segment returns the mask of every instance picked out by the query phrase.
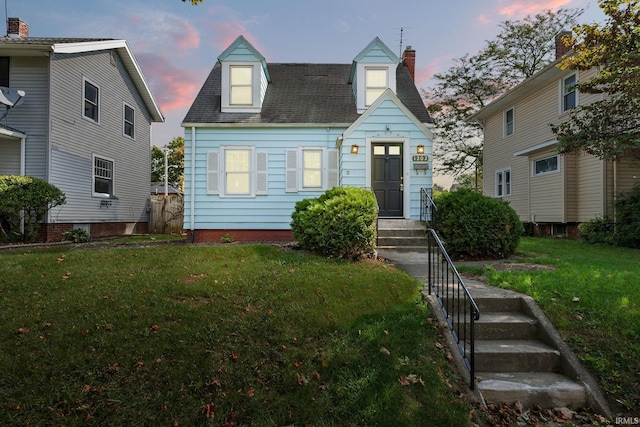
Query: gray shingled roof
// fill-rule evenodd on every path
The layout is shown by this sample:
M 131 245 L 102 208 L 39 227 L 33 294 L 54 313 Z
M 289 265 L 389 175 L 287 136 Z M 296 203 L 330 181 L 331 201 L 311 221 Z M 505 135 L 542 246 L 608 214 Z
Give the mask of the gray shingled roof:
M 114 40 L 110 38 L 55 38 L 33 37 L 0 37 L 0 45 L 4 44 L 11 45 L 32 45 L 49 46 L 60 43 L 79 43 Z
M 352 64 L 267 64 L 271 78 L 260 113 L 221 113 L 221 64 L 217 63 L 206 80 L 183 121 L 189 124 L 225 123 L 302 124 L 308 123 L 317 124 L 350 124 L 359 118 L 352 86 L 348 81 Z M 406 67 L 400 64 L 396 74 L 397 95 L 406 107 L 423 123 L 432 122 L 418 91 Z

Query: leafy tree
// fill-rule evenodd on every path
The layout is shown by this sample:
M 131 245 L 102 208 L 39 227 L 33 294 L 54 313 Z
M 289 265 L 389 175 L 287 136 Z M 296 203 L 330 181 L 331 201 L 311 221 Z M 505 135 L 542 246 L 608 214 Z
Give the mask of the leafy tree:
M 539 71 L 555 59 L 555 35 L 564 29 L 573 26 L 583 9 L 559 9 L 555 12 L 550 9 L 534 16 L 528 16 L 521 20 L 505 21 L 500 24 L 501 31 L 494 40 L 488 41 L 485 47 L 475 55 L 466 55 L 455 60 L 453 66 L 443 73 L 435 74 L 436 85 L 424 94 L 435 124 L 434 156 L 441 164 L 440 171 L 455 176 L 481 172 L 482 164 L 482 127 L 477 123 L 467 122 L 468 117 L 527 78 Z
M 168 150 L 168 184 L 181 189 L 184 179 L 184 137 L 174 137 L 165 148 Z M 151 156 L 152 161 L 151 182 L 159 182 L 164 183 L 165 179 L 164 152 L 161 148 L 153 145 Z
M 566 57 L 561 64 L 562 68 L 580 70 L 596 70 L 594 77 L 586 81 L 581 81 L 576 85 L 579 92 L 594 94 L 608 95 L 588 105 L 582 105 L 572 110 L 569 120 L 551 127 L 558 138 L 558 150 L 562 153 L 583 152 L 607 159 L 614 159 L 622 155 L 640 158 L 640 77 L 640 5 L 638 0 L 598 0 L 599 6 L 608 17 L 604 25 L 596 23 L 573 26 L 574 35 L 564 42 L 574 46 L 574 54 Z

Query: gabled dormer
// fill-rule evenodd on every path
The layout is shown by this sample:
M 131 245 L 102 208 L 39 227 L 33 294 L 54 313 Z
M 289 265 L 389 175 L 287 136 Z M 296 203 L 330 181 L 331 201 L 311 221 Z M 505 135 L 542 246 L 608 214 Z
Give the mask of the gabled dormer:
M 396 68 L 400 60 L 377 36 L 366 48 L 357 55 L 353 61 L 350 77 L 350 82 L 353 88 L 358 113 L 364 112 L 388 87 L 396 94 Z
M 267 87 L 270 80 L 265 58 L 241 35 L 217 58 L 222 68 L 221 106 L 222 112 L 244 112 L 255 113 L 260 112 Z

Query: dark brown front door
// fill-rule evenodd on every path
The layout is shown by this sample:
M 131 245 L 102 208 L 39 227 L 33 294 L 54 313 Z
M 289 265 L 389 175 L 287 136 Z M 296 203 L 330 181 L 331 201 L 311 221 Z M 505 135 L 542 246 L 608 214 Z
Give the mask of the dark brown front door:
M 403 165 L 402 144 L 396 143 L 376 143 L 372 145 L 372 186 L 379 205 L 379 217 L 403 217 Z

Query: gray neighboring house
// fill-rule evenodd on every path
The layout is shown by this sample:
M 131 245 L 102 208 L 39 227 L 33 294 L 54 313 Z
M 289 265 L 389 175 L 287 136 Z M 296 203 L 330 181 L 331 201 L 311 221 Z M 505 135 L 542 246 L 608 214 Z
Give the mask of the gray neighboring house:
M 0 175 L 26 175 L 43 179 L 59 188 L 66 194 L 67 203 L 51 210 L 41 229 L 39 240 L 60 240 L 62 232 L 76 228 L 86 229 L 94 237 L 147 232 L 150 169 L 151 123 L 165 121 L 161 111 L 126 40 L 49 38 L 29 37 L 28 25 L 17 18 L 9 18 L 7 36 L 0 38 L 0 85 L 9 96 L 19 91 L 25 92 L 22 102 L 12 108 L 0 105 L 0 138 Z

